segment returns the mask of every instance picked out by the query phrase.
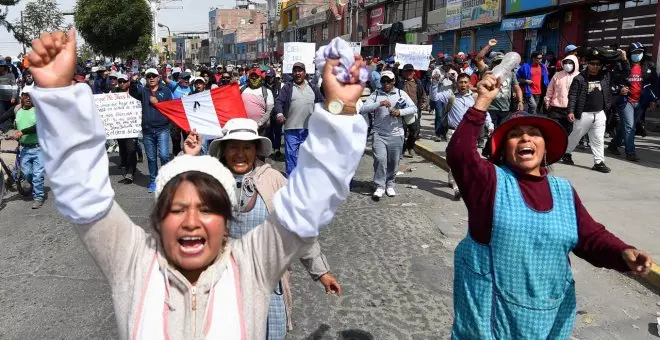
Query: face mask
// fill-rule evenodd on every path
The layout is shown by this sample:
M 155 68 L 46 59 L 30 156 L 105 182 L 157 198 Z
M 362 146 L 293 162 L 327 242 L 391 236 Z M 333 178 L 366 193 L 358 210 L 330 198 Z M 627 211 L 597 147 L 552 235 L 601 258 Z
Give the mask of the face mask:
M 248 79 L 249 85 L 254 88 L 260 87 L 261 85 L 261 78 L 257 78 L 255 79 Z
M 227 85 L 231 83 L 231 79 L 222 79 L 221 82 L 222 85 Z
M 567 64 L 563 64 L 563 68 L 565 72 L 570 73 L 572 73 L 574 69 L 574 65 L 569 63 Z
M 643 53 L 640 53 L 636 54 L 632 54 L 631 57 L 631 61 L 637 63 L 641 61 L 643 57 Z

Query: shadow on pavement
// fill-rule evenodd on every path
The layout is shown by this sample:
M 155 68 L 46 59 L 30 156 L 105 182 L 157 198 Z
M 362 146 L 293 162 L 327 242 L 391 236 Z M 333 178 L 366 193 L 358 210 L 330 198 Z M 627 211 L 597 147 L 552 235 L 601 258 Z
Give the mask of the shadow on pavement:
M 344 330 L 337 333 L 336 337 L 332 337 L 331 335 L 327 334 L 331 328 L 328 324 L 321 324 L 319 328 L 307 337 L 306 336 L 305 340 L 323 340 L 327 339 L 350 340 L 372 340 L 376 338 L 370 333 L 362 330 L 354 329 Z

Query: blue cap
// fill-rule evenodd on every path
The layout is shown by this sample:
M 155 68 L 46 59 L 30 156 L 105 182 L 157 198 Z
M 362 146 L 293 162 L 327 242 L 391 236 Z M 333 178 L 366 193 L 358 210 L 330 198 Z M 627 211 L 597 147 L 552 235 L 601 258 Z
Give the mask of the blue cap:
M 644 45 L 642 43 L 638 42 L 635 42 L 630 45 L 629 50 L 632 51 L 644 50 Z
M 573 51 L 577 49 L 578 47 L 576 45 L 570 44 L 565 48 L 565 53 L 568 53 Z
M 0 58 L 0 66 L 8 66 L 5 60 L 3 59 L 5 58 Z
M 271 68 L 270 68 L 266 70 L 265 75 L 267 77 L 275 77 L 275 71 Z

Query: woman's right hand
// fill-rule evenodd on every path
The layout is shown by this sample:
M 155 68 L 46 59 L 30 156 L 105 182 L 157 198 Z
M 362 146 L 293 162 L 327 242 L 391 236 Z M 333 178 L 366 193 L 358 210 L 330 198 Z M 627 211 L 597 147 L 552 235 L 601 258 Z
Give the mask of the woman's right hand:
M 502 83 L 500 79 L 492 75 L 492 72 L 488 72 L 483 78 L 477 85 L 477 90 L 478 96 L 474 104 L 474 108 L 482 111 L 487 111 L 491 103 L 497 96 L 500 90 Z
M 202 140 L 201 135 L 198 134 L 195 129 L 192 130 L 184 142 L 184 153 L 188 155 L 192 155 L 194 156 L 198 155 L 201 151 L 202 147 Z
M 39 39 L 33 40 L 32 45 L 33 50 L 28 55 L 28 59 L 31 65 L 30 69 L 35 82 L 39 87 L 46 88 L 56 88 L 67 87 L 71 85 L 77 60 L 75 30 L 71 28 L 65 36 L 65 32 L 42 33 Z

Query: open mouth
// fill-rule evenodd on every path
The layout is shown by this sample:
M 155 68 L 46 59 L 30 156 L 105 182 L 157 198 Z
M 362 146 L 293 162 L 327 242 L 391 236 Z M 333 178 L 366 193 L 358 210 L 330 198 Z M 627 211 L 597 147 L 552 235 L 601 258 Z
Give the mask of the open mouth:
M 531 148 L 527 147 L 523 148 L 521 148 L 517 151 L 517 155 L 522 158 L 526 159 L 527 158 L 531 158 L 534 156 L 535 152 L 536 151 Z
M 180 245 L 180 251 L 186 255 L 196 255 L 202 252 L 204 248 L 206 243 L 206 239 L 202 237 L 196 236 L 188 236 L 184 237 L 181 237 L 177 240 Z

